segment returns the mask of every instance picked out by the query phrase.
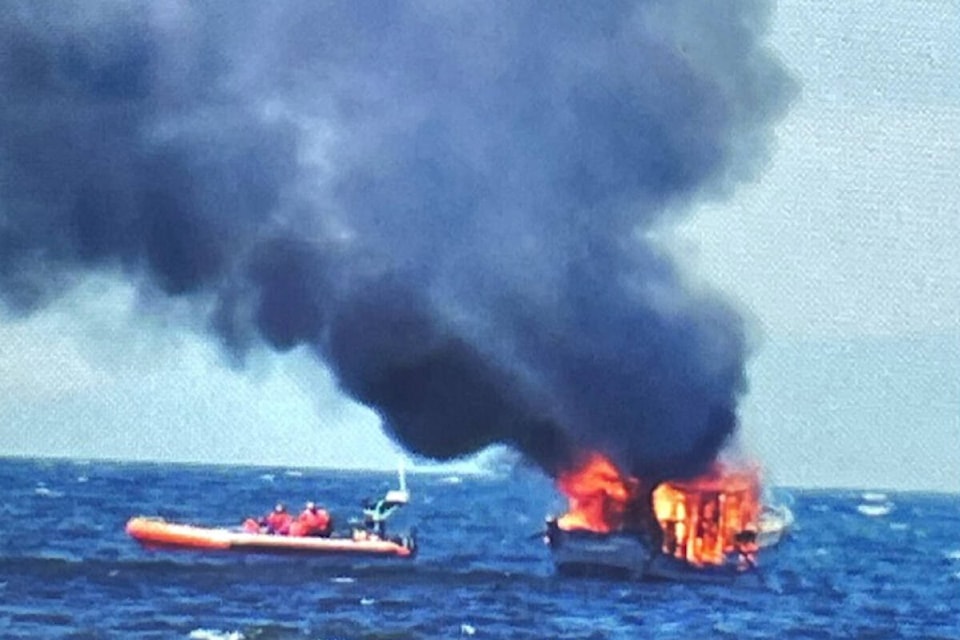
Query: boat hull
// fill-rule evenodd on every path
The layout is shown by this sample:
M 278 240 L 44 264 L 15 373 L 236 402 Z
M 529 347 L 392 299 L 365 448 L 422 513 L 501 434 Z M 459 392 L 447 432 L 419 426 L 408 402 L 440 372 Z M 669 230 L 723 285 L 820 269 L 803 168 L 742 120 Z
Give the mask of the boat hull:
M 583 531 L 566 531 L 557 529 L 547 533 L 547 542 L 551 549 L 555 566 L 560 574 L 574 576 L 583 576 L 606 575 L 636 579 L 642 579 L 652 556 L 651 548 L 636 536 L 619 534 L 599 534 Z
M 381 556 L 401 558 L 412 558 L 416 549 L 412 537 L 381 539 L 374 537 L 363 539 L 332 537 L 301 537 L 243 532 L 224 528 L 213 528 L 173 523 L 160 518 L 133 517 L 126 525 L 126 533 L 146 547 L 206 551 L 226 551 L 277 555 L 294 554 L 324 556 Z
M 549 523 L 545 539 L 550 549 L 558 574 L 573 576 L 610 576 L 638 580 L 669 580 L 726 584 L 739 581 L 753 573 L 754 566 L 733 562 L 721 565 L 701 566 L 664 554 L 638 534 L 620 532 L 602 533 L 580 530 L 564 530 Z
M 788 534 L 794 523 L 794 516 L 792 510 L 785 505 L 765 505 L 759 516 L 757 535 L 757 544 L 761 549 L 773 547 L 779 544 L 784 537 Z

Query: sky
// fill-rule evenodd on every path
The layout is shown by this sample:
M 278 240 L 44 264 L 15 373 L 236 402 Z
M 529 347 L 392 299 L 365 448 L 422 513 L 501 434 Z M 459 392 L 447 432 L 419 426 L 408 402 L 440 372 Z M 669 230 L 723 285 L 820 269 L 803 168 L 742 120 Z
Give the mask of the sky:
M 685 252 L 701 275 L 744 303 L 762 331 L 750 368 L 751 390 L 741 408 L 744 439 L 778 482 L 795 485 L 897 487 L 960 490 L 960 251 L 960 185 L 954 178 L 960 169 L 960 5 L 939 2 L 937 11 L 919 11 L 900 3 L 817 3 L 780 3 L 772 41 L 802 84 L 801 94 L 778 129 L 779 146 L 767 172 L 730 201 L 706 207 L 681 231 Z
M 960 166 L 960 6 L 939 4 L 937 11 L 911 11 L 905 3 L 812 3 L 778 6 L 769 40 L 801 87 L 776 131 L 777 144 L 764 171 L 726 198 L 699 205 L 683 224 L 653 231 L 693 280 L 726 293 L 749 318 L 754 352 L 748 366 L 749 390 L 739 406 L 741 446 L 761 460 L 772 482 L 792 486 L 881 488 L 960 491 L 960 253 L 959 184 Z M 157 311 L 128 284 L 96 274 L 47 307 L 27 317 L 7 317 L 0 327 L 0 440 L 3 454 L 389 469 L 403 453 L 382 432 L 376 415 L 339 394 L 335 381 L 301 348 L 279 355 L 257 352 L 242 369 L 212 343 L 174 320 L 190 308 Z

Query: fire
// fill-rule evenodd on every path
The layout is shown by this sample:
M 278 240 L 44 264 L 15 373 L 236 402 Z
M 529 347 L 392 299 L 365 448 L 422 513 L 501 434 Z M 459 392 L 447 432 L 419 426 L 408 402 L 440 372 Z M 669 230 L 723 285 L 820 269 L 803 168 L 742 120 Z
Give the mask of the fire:
M 726 558 L 735 553 L 750 555 L 756 553 L 756 537 L 760 506 L 760 486 L 759 471 L 755 466 L 731 467 L 716 462 L 710 472 L 690 480 L 661 483 L 653 492 L 653 508 L 663 532 L 663 552 L 698 565 L 723 564 Z
M 760 481 L 757 467 L 750 465 L 735 467 L 717 462 L 708 473 L 692 479 L 664 482 L 657 486 L 651 494 L 641 492 L 641 480 L 620 473 L 611 461 L 599 453 L 592 453 L 581 467 L 558 477 L 557 486 L 569 498 L 569 511 L 557 520 L 557 525 L 564 530 L 580 529 L 600 533 L 627 531 L 637 533 L 643 530 L 659 530 L 662 552 L 698 566 L 723 564 L 729 557 L 750 558 L 756 553 L 756 537 L 760 506 Z M 645 522 L 635 522 L 637 514 L 648 514 Z
M 557 481 L 559 489 L 569 498 L 569 511 L 557 520 L 558 527 L 567 530 L 580 529 L 603 533 L 607 533 L 619 529 L 623 523 L 624 512 L 631 500 L 635 499 L 640 485 L 636 479 L 623 477 L 610 460 L 598 453 L 591 453 L 585 464 L 575 471 L 562 474 Z

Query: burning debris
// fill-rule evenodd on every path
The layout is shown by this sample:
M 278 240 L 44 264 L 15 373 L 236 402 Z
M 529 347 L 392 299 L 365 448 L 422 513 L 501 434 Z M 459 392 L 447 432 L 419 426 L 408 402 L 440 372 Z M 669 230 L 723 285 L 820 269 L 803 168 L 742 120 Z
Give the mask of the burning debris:
M 561 569 L 572 567 L 606 567 L 623 569 L 637 574 L 669 577 L 683 569 L 727 569 L 734 573 L 755 567 L 761 511 L 759 470 L 753 465 L 733 465 L 716 461 L 708 472 L 694 478 L 653 483 L 622 474 L 608 458 L 594 451 L 575 471 L 562 474 L 557 481 L 558 488 L 569 500 L 568 512 L 548 523 L 547 540 Z

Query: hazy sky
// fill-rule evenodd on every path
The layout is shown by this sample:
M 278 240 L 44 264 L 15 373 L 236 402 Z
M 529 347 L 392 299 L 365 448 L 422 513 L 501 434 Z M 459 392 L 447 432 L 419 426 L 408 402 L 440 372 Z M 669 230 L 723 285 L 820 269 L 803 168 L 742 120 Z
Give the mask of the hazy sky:
M 751 390 L 741 407 L 743 445 L 762 460 L 774 482 L 791 485 L 914 488 L 960 491 L 960 180 L 960 5 L 943 3 L 832 3 L 824 1 L 779 6 L 770 40 L 803 88 L 777 130 L 779 144 L 766 171 L 727 200 L 703 205 L 683 227 L 663 231 L 663 239 L 693 276 L 730 294 L 751 318 L 756 330 L 756 353 L 749 367 Z M 390 467 L 399 450 L 379 431 L 376 416 L 339 395 L 332 380 L 304 352 L 256 356 L 243 371 L 234 370 L 212 344 L 183 329 L 169 315 L 146 308 L 131 286 L 98 275 L 36 315 L 0 324 L 0 452 L 10 454 L 256 463 L 301 466 Z
M 778 130 L 780 145 L 771 166 L 758 183 L 739 191 L 733 201 L 702 209 L 682 234 L 702 276 L 743 301 L 765 334 L 750 368 L 752 390 L 742 407 L 744 439 L 759 454 L 778 481 L 794 484 L 960 488 L 960 180 L 960 6 L 956 3 L 890 3 L 780 3 L 773 42 L 802 83 L 802 94 Z
M 937 11 L 912 11 L 900 3 L 841 4 L 822 2 L 791 8 L 787 2 L 779 8 L 773 42 L 802 83 L 802 94 L 778 129 L 780 147 L 769 170 L 756 185 L 741 189 L 734 201 L 703 209 L 690 226 L 709 279 L 744 298 L 773 334 L 806 337 L 889 336 L 956 332 L 960 295 L 958 181 L 954 179 L 960 163 L 960 44 L 960 4 L 936 3 Z

